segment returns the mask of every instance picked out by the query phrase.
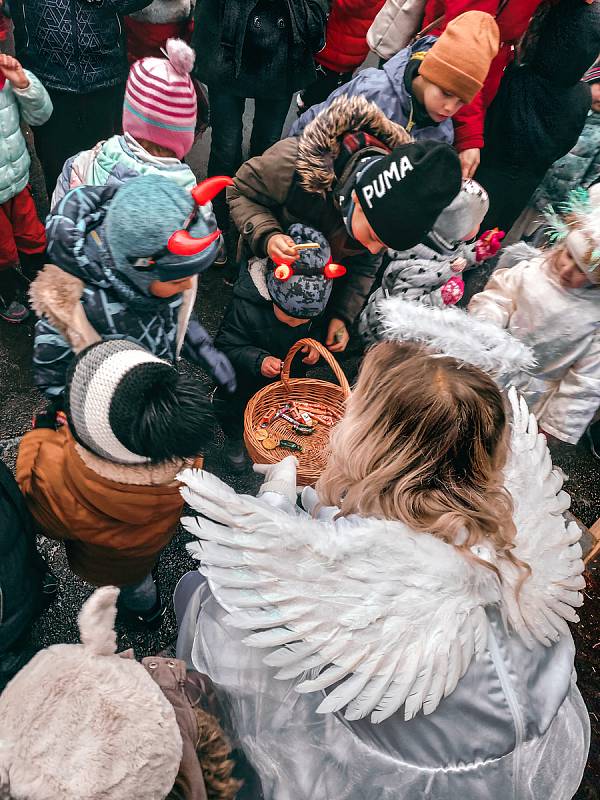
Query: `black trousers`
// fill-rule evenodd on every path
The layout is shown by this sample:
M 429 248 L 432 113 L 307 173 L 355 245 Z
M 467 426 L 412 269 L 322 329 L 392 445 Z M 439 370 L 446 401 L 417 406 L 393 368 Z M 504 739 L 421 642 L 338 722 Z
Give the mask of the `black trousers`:
M 109 138 L 118 130 L 118 119 L 121 114 L 124 94 L 124 84 L 118 85 L 84 94 L 78 94 L 50 89 L 48 91 L 54 107 L 53 114 L 45 124 L 33 129 L 36 151 L 41 163 L 49 197 L 54 190 L 57 179 L 66 160 L 80 151 L 93 147 L 98 141 Z
M 233 176 L 242 164 L 243 116 L 247 98 L 225 93 L 218 89 L 209 87 L 210 116 L 212 131 L 211 148 L 208 166 L 208 176 L 221 175 Z M 255 98 L 255 112 L 251 135 L 249 158 L 259 156 L 280 139 L 284 123 L 290 106 L 291 98 Z M 225 193 L 221 192 L 212 202 L 219 225 L 222 230 L 228 229 L 228 216 Z
M 335 72 L 320 65 L 317 65 L 317 78 L 305 89 L 301 93 L 301 98 L 302 106 L 298 109 L 299 116 L 312 106 L 325 102 L 331 93 L 341 86 L 350 81 L 353 75 L 353 71 L 342 73 Z

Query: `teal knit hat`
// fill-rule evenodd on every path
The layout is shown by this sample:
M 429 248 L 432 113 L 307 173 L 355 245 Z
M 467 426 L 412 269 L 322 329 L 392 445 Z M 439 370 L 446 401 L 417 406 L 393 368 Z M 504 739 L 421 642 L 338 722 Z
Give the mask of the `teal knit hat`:
M 117 190 L 106 214 L 105 228 L 107 244 L 113 258 L 115 269 L 145 294 L 149 295 L 149 286 L 154 280 L 165 281 L 175 280 L 198 274 L 211 266 L 217 254 L 220 244 L 218 237 L 198 253 L 191 255 L 177 255 L 167 250 L 167 243 L 175 232 L 184 229 L 196 240 L 218 231 L 211 204 L 197 205 L 191 193 L 185 190 L 168 178 L 158 175 L 147 175 L 131 179 Z

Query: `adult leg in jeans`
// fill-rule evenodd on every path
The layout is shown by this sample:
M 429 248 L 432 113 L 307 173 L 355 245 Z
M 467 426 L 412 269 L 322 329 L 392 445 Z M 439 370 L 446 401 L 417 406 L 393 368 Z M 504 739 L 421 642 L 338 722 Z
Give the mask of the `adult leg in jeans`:
M 50 196 L 54 190 L 57 179 L 67 158 L 83 150 L 93 147 L 98 141 L 109 138 L 115 132 L 115 105 L 122 94 L 122 87 L 118 85 L 84 94 L 78 94 L 50 89 L 49 92 L 54 108 L 52 116 L 44 125 L 34 128 L 35 147 L 43 169 L 47 190 Z
M 208 176 L 221 175 L 233 176 L 242 162 L 243 115 L 245 104 L 245 98 L 222 92 L 218 89 L 209 87 L 210 117 L 212 130 L 210 155 L 208 165 Z M 224 192 L 220 192 L 212 203 L 220 229 L 226 231 L 229 226 L 229 216 Z
M 290 107 L 291 97 L 286 98 L 255 98 L 255 112 L 250 145 L 250 157 L 260 156 L 270 147 L 281 138 L 282 130 Z

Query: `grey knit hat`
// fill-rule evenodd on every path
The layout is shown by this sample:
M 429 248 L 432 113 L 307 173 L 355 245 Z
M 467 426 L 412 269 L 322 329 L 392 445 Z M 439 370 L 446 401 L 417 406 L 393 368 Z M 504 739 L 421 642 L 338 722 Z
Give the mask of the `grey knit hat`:
M 328 241 L 322 233 L 310 227 L 298 223 L 290 226 L 287 232 L 296 244 L 307 243 L 317 243 L 321 246 L 317 249 L 299 251 L 299 258 L 292 266 L 293 273 L 290 278 L 278 279 L 277 266 L 269 258 L 266 281 L 269 294 L 274 303 L 287 314 L 298 319 L 308 319 L 318 316 L 325 308 L 331 294 L 333 279 L 324 274 L 325 267 L 331 262 L 331 251 Z
M 143 464 L 151 461 L 147 454 L 134 451 L 130 435 L 134 421 L 138 418 L 146 401 L 147 394 L 156 386 L 177 378 L 177 372 L 171 364 L 156 357 L 139 345 L 128 340 L 116 339 L 95 344 L 78 354 L 67 378 L 66 396 L 69 427 L 75 439 L 88 450 L 109 461 L 126 464 Z
M 447 242 L 451 243 L 459 241 L 471 231 L 480 226 L 489 208 L 489 198 L 485 189 L 478 183 L 470 178 L 462 181 L 461 189 L 450 205 L 441 212 L 433 226 L 433 232 Z

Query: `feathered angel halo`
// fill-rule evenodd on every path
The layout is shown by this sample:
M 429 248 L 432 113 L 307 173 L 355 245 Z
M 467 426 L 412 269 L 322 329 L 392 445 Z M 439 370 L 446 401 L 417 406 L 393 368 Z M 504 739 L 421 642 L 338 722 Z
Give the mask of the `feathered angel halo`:
M 534 366 L 535 362 L 532 350 L 509 333 L 490 322 L 478 319 L 457 308 L 448 307 L 440 309 L 405 300 L 399 297 L 390 297 L 381 301 L 378 307 L 385 340 L 409 341 L 422 343 L 439 355 L 452 357 L 461 362 L 476 366 L 491 375 L 503 387 L 507 386 L 513 376 Z
M 579 265 L 595 283 L 600 282 L 600 202 L 586 189 L 580 187 L 570 191 L 565 202 L 561 203 L 556 209 L 551 205 L 546 206 L 544 213 L 549 241 L 554 244 L 565 243 L 571 255 Z

